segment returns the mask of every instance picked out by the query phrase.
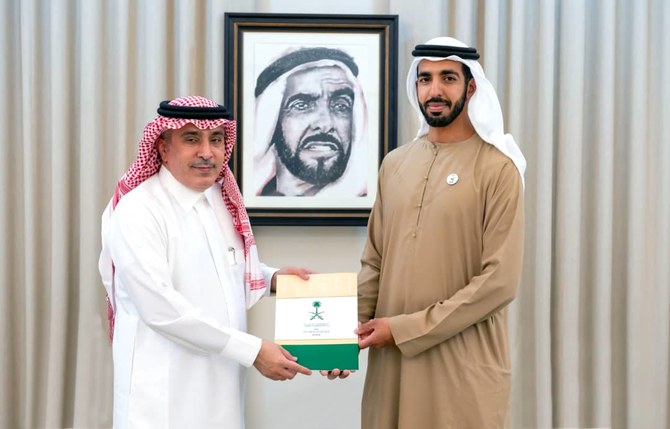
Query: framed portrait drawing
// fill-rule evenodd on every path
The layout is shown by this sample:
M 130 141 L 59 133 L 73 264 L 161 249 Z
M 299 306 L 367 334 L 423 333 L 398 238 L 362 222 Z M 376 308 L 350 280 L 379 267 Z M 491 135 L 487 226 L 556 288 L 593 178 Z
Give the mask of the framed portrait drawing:
M 225 13 L 225 104 L 237 121 L 237 143 L 231 159 L 231 166 L 242 192 L 247 209 L 254 225 L 365 225 L 376 195 L 378 169 L 385 154 L 396 146 L 397 60 L 397 33 L 398 17 L 394 15 L 341 15 Z

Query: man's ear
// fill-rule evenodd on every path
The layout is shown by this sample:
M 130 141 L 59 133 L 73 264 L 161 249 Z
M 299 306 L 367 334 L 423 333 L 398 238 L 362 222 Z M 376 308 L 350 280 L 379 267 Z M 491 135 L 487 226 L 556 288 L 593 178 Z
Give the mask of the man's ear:
M 475 93 L 476 89 L 476 83 L 474 78 L 470 78 L 470 79 L 468 82 L 467 97 L 468 99 Z
M 165 163 L 166 156 L 168 143 L 164 135 L 162 134 L 156 141 L 155 145 L 159 156 L 161 160 L 161 163 Z

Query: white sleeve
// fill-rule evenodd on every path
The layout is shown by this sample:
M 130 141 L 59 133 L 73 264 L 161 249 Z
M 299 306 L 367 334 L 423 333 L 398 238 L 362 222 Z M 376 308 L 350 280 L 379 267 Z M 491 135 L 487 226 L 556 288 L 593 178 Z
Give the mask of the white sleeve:
M 115 304 L 113 298 L 113 276 L 112 261 L 106 241 L 108 234 L 110 218 L 112 211 L 111 207 L 112 203 L 110 200 L 101 217 L 101 240 L 102 246 L 99 258 L 98 266 L 104 288 L 111 304 L 114 308 Z
M 146 325 L 167 338 L 197 353 L 221 355 L 234 360 L 247 367 L 252 365 L 261 347 L 262 339 L 223 325 L 216 320 L 203 314 L 202 309 L 196 307 L 174 288 L 171 280 L 167 244 L 168 237 L 166 226 L 153 215 L 147 207 L 140 207 L 129 209 L 120 204 L 112 217 L 107 240 L 110 255 L 115 265 L 115 276 L 117 283 L 117 292 L 126 291 L 128 298 L 137 310 L 138 316 Z
M 262 263 L 261 264 L 261 270 L 263 274 L 266 286 L 264 296 L 270 296 L 271 292 L 271 283 L 272 277 L 279 269 L 272 267 L 270 267 Z

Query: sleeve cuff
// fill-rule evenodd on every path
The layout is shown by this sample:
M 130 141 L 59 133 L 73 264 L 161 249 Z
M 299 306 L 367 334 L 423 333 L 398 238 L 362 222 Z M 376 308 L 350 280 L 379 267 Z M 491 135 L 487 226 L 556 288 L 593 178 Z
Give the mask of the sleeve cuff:
M 279 269 L 262 264 L 261 269 L 261 270 L 263 274 L 266 285 L 266 287 L 264 295 L 266 296 L 270 296 L 271 294 L 271 283 L 272 277 Z
M 411 321 L 411 315 L 403 314 L 402 315 L 394 316 L 389 318 L 389 324 L 394 341 L 402 354 L 407 357 L 413 357 L 420 353 L 423 350 L 418 346 L 417 341 L 412 341 L 416 338 L 416 334 L 408 326 L 412 326 Z
M 232 359 L 238 362 L 242 365 L 248 368 L 253 364 L 260 350 L 262 342 L 262 339 L 246 333 L 238 331 L 235 331 L 230 337 L 225 347 L 221 353 L 222 356 Z

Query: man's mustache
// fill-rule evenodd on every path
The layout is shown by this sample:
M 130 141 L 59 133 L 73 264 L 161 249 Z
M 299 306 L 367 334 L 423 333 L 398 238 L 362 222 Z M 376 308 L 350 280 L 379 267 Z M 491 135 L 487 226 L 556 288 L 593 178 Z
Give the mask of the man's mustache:
M 444 103 L 448 108 L 452 108 L 452 103 L 448 100 L 444 99 L 440 97 L 434 97 L 427 100 L 423 103 L 424 108 L 426 109 L 428 108 L 428 104 L 433 102 L 438 103 Z
M 213 163 L 205 160 L 206 161 L 199 161 L 191 165 L 192 167 L 199 168 L 205 167 L 210 168 L 214 168 L 217 166 Z
M 324 133 L 321 133 L 309 136 L 308 136 L 302 140 L 299 146 L 299 149 L 303 149 L 307 144 L 314 142 L 329 142 L 334 144 L 337 146 L 338 150 L 342 151 L 343 149 L 341 142 L 334 136 L 330 134 Z

